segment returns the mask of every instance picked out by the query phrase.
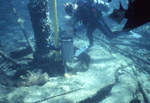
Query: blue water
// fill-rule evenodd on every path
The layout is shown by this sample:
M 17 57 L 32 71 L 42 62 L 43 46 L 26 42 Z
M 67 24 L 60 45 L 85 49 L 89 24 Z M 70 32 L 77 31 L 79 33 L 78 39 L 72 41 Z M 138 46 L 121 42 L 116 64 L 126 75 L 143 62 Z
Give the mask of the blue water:
M 67 63 L 67 72 L 73 75 L 70 80 L 65 78 L 64 75 L 63 60 L 58 63 L 55 57 L 59 57 L 61 61 L 61 56 L 56 56 L 54 52 L 53 50 L 50 50 L 51 56 L 53 60 L 50 62 L 45 61 L 38 63 L 43 65 L 38 66 L 34 64 L 32 51 L 31 51 L 25 38 L 16 19 L 11 10 L 7 0 L 0 0 L 0 79 L 0 103 L 14 103 L 18 100 L 16 103 L 29 103 L 31 99 L 31 93 L 28 91 L 24 93 L 25 89 L 33 90 L 33 96 L 37 101 L 48 96 L 51 90 L 56 89 L 56 94 L 60 94 L 59 92 L 71 90 L 75 87 L 84 87 L 88 90 L 90 88 L 91 92 L 95 90 L 95 88 L 102 88 L 101 86 L 106 85 L 110 88 L 106 88 L 101 92 L 97 91 L 96 95 L 91 98 L 86 99 L 80 102 L 89 103 L 108 103 L 116 103 L 117 100 L 121 99 L 117 93 L 125 93 L 124 96 L 127 96 L 128 102 L 122 102 L 125 103 L 140 103 L 139 99 L 145 103 L 150 100 L 150 94 L 149 96 L 150 87 L 149 89 L 150 81 L 150 21 L 132 30 L 128 33 L 124 35 L 112 39 L 103 34 L 103 31 L 96 29 L 93 33 L 94 39 L 94 43 L 91 48 L 82 48 L 86 45 L 90 45 L 88 39 L 86 35 L 86 30 L 79 30 L 74 37 L 74 43 L 75 49 L 77 54 L 73 61 Z M 15 8 L 17 13 L 20 17 L 23 22 L 24 29 L 27 33 L 27 37 L 31 40 L 35 49 L 36 39 L 35 41 L 34 32 L 30 18 L 29 12 L 26 4 L 30 1 L 28 0 L 12 0 L 12 3 Z M 57 0 L 57 6 L 58 26 L 59 28 L 61 25 L 62 31 L 61 30 L 62 35 L 64 30 L 69 35 L 73 35 L 73 29 L 68 26 L 64 21 L 64 17 L 67 15 L 64 9 L 66 7 L 62 6 L 68 2 L 73 2 L 73 0 Z M 43 84 L 36 87 L 37 83 L 29 85 L 22 85 L 28 88 L 26 88 L 14 85 L 17 82 L 24 81 L 26 80 L 20 78 L 28 77 L 28 73 L 30 76 L 37 74 L 38 76 L 45 72 L 52 78 L 52 82 L 45 81 L 49 83 L 47 84 L 42 82 Z M 112 6 L 110 6 L 108 12 L 102 12 L 104 19 L 111 31 L 121 31 L 126 22 L 126 18 L 119 24 L 108 16 L 113 10 L 113 6 L 119 9 L 119 0 L 113 0 Z M 51 24 L 51 31 L 50 44 L 55 45 L 54 32 L 53 19 L 52 0 L 49 0 L 49 8 Z M 64 103 L 74 103 L 65 97 L 59 102 Z M 117 70 L 119 71 L 117 75 L 119 79 L 115 81 L 115 76 L 111 77 L 112 73 Z M 18 94 L 17 96 L 12 93 L 13 89 L 15 93 L 17 90 L 21 90 L 21 95 Z M 11 101 L 9 97 L 9 94 L 17 97 Z M 21 66 L 17 66 L 13 63 L 13 60 L 18 63 L 22 64 Z M 127 5 L 121 0 L 121 2 L 125 9 L 127 9 Z M 145 86 L 140 88 L 138 84 L 139 82 L 144 85 Z M 136 68 L 137 74 L 131 69 Z M 58 88 L 54 88 L 51 84 L 58 86 Z M 93 79 L 93 76 L 100 77 Z M 61 49 L 60 42 L 58 48 Z M 15 74 L 18 70 L 20 74 Z M 141 88 L 144 88 L 145 91 L 143 92 Z M 45 89 L 50 88 L 48 92 Z M 133 94 L 138 97 L 132 97 Z M 90 83 L 94 83 L 90 87 Z M 99 86 L 95 86 L 96 82 Z M 122 97 L 125 101 L 126 97 Z M 114 99 L 115 94 L 117 99 Z M 104 85 L 100 85 L 102 81 L 103 84 Z M 141 82 L 139 79 L 136 78 L 141 78 Z M 46 55 L 47 58 L 50 55 Z M 11 61 L 9 57 L 12 57 Z M 57 68 L 56 70 L 51 68 Z M 32 78 L 28 78 L 29 81 Z M 125 80 L 122 83 L 121 80 Z M 25 94 L 30 94 L 29 96 Z M 112 102 L 110 101 L 112 97 Z M 47 103 L 52 103 L 48 101 Z M 106 102 L 108 98 L 108 102 Z M 58 101 L 54 101 L 54 103 Z M 33 77 L 36 78 L 37 76 Z

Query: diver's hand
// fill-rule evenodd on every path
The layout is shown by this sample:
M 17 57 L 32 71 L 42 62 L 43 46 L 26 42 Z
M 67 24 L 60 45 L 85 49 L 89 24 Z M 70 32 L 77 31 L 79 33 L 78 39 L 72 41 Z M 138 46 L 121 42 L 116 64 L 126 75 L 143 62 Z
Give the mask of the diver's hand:
M 69 26 L 74 27 L 75 25 L 75 19 L 73 17 L 69 16 L 65 16 L 63 20 L 67 26 Z
M 71 16 L 66 16 L 63 18 L 63 22 L 64 21 L 66 25 L 71 26 L 72 24 L 72 23 L 71 19 L 72 21 Z

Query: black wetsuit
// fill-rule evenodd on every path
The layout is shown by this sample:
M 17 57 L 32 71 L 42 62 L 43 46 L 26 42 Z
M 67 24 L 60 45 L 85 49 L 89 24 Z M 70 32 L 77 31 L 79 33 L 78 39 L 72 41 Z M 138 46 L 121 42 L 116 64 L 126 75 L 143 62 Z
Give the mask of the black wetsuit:
M 105 22 L 102 16 L 101 10 L 98 8 L 94 6 L 89 2 L 85 1 L 86 2 L 82 1 L 78 1 L 80 2 L 77 2 L 78 7 L 76 11 L 75 10 L 74 18 L 77 20 L 74 22 L 78 22 L 79 21 L 86 25 L 87 29 L 87 33 L 86 34 L 90 42 L 90 45 L 94 44 L 93 43 L 93 37 L 92 33 L 94 32 L 96 28 L 100 29 L 105 35 L 111 38 L 121 35 L 122 32 L 118 31 L 119 32 L 115 31 L 117 32 L 112 32 L 108 26 Z

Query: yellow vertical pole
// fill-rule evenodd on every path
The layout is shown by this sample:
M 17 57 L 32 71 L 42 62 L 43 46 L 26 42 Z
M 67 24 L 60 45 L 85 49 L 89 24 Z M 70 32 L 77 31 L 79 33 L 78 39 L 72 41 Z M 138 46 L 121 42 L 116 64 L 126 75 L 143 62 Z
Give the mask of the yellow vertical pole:
M 57 14 L 57 7 L 56 0 L 54 0 L 52 1 L 53 5 L 53 13 L 54 25 L 55 39 L 55 46 L 58 47 L 59 46 L 58 37 L 58 27 Z M 59 52 L 56 52 L 56 56 L 58 60 Z

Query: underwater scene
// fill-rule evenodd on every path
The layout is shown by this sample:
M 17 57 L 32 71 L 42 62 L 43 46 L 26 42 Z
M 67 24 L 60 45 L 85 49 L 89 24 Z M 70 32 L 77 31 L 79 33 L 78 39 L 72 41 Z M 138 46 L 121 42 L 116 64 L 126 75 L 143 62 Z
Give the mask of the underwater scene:
M 150 103 L 150 4 L 149 0 L 0 0 L 0 103 Z

